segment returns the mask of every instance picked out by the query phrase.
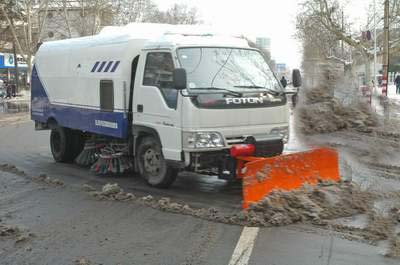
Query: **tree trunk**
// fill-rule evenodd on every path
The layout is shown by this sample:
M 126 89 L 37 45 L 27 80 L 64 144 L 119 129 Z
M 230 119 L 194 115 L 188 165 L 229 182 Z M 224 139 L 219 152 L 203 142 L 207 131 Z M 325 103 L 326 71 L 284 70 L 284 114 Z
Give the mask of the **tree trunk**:
M 63 2 L 63 10 L 64 16 L 66 23 L 67 30 L 68 34 L 68 38 L 71 38 L 72 37 L 72 33 L 70 23 L 70 21 L 67 9 L 67 1 L 65 0 Z
M 33 43 L 32 36 L 32 32 L 31 7 L 31 3 L 27 3 L 27 17 L 28 35 L 27 54 L 26 53 L 27 61 L 27 82 L 29 81 L 30 84 L 30 79 L 32 71 L 32 54 L 34 49 L 36 49 L 36 45 Z
M 31 80 L 32 66 L 32 55 L 29 53 L 27 56 L 27 79 L 26 77 L 27 83 L 31 84 Z M 28 88 L 30 88 L 29 86 Z
M 12 22 L 12 21 L 8 15 L 9 14 L 5 11 L 4 6 L 0 5 L 0 8 L 3 13 L 4 17 L 5 17 L 8 24 L 14 40 L 16 44 L 18 52 L 20 52 L 22 57 L 23 56 L 25 60 L 24 53 L 22 48 L 18 37 L 17 36 L 15 28 Z
M 365 85 L 368 85 L 366 86 L 371 87 L 371 66 L 370 68 L 371 64 L 370 58 L 369 56 L 365 56 Z

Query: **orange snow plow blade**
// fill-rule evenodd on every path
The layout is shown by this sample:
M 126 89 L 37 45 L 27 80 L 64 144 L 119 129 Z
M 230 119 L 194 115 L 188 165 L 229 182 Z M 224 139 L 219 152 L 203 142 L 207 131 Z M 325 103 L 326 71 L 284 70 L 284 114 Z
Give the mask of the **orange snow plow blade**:
M 335 150 L 328 148 L 320 148 L 314 150 L 267 158 L 246 156 L 237 156 L 237 176 L 243 179 L 243 208 L 247 208 L 251 204 L 260 200 L 274 190 L 281 190 L 288 191 L 301 188 L 306 183 L 311 185 L 315 185 L 320 181 L 331 181 L 336 182 L 340 181 L 338 161 L 338 155 Z

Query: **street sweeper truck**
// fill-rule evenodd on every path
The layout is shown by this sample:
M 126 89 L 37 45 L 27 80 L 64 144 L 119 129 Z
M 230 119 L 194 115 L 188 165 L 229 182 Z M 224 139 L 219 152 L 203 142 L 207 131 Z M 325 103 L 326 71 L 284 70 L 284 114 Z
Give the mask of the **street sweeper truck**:
M 182 170 L 215 175 L 224 178 L 235 178 L 244 177 L 249 156 L 258 158 L 275 156 L 279 157 L 288 138 L 288 127 L 289 115 L 285 92 L 260 51 L 250 47 L 245 39 L 213 32 L 198 26 L 178 26 L 140 23 L 117 27 L 106 27 L 98 35 L 43 43 L 36 53 L 32 75 L 31 116 L 37 130 L 50 129 L 50 148 L 56 162 L 72 162 L 89 149 L 94 150 L 86 161 L 97 172 L 119 172 L 131 165 L 150 185 L 162 188 L 170 186 Z M 295 70 L 293 74 L 293 86 L 300 86 L 301 82 L 299 71 Z

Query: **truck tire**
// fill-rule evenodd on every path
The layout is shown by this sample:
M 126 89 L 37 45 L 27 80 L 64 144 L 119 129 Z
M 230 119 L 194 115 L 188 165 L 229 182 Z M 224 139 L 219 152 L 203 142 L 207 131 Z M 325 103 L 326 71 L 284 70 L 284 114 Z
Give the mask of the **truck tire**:
M 64 162 L 71 163 L 77 155 L 78 149 L 75 145 L 76 143 L 76 136 L 74 135 L 74 131 L 70 130 L 70 129 L 58 126 L 54 126 L 51 130 L 50 139 L 50 144 L 51 150 L 53 157 L 56 162 Z
M 138 146 L 137 153 L 137 160 L 139 172 L 142 177 L 146 180 L 149 185 L 154 187 L 161 188 L 167 188 L 172 185 L 176 178 L 178 173 L 177 169 L 172 168 L 168 166 L 166 161 L 163 156 L 162 151 L 161 144 L 153 137 L 144 137 L 140 142 Z
M 73 160 L 83 151 L 85 142 L 85 138 L 82 132 L 77 130 L 70 130 L 71 134 L 72 132 L 73 142 L 73 147 L 72 154 Z

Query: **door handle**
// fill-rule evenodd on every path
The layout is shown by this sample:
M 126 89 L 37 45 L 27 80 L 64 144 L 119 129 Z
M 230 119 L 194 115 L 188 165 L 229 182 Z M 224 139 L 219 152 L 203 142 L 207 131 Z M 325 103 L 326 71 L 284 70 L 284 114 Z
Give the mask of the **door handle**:
M 142 104 L 138 104 L 137 107 L 137 111 L 139 112 L 143 112 L 143 105 Z

